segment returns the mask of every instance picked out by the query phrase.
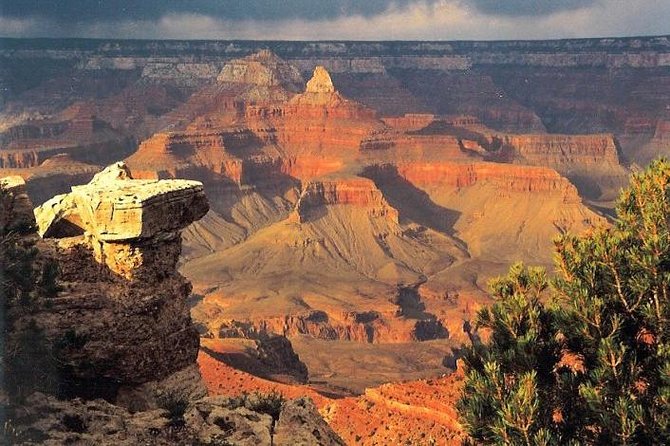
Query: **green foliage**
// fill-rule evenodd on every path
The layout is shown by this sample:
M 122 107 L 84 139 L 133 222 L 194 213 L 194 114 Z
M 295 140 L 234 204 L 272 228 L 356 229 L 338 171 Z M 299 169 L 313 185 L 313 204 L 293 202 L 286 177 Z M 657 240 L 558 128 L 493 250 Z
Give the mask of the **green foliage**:
M 4 341 L 0 350 L 0 363 L 2 367 L 0 378 L 10 395 L 15 398 L 19 398 L 32 391 L 54 391 L 57 387 L 57 362 L 53 354 L 51 343 L 37 324 L 34 315 L 45 297 L 53 297 L 59 290 L 57 283 L 58 265 L 54 260 L 43 258 L 36 245 L 38 239 L 35 226 L 25 218 L 14 218 L 14 198 L 11 193 L 0 188 L 0 329 L 4 334 Z
M 57 282 L 57 279 L 60 271 L 58 262 L 52 259 L 46 259 L 40 269 L 39 280 L 38 278 L 37 286 L 39 293 L 45 297 L 54 297 L 61 289 Z
M 15 301 L 27 306 L 32 300 L 32 294 L 35 287 L 36 277 L 34 269 L 34 265 L 37 255 L 37 251 L 32 240 L 23 237 L 17 233 L 13 232 L 5 233 L 0 236 L 0 292 L 4 300 L 5 305 Z
M 229 404 L 230 408 L 244 407 L 252 411 L 270 415 L 275 421 L 278 420 L 283 406 L 286 400 L 281 392 L 274 390 L 268 393 L 252 392 L 254 393 L 242 393 L 240 396 L 230 399 Z
M 648 170 L 633 177 L 629 188 L 622 193 L 617 205 L 618 221 L 610 228 L 601 228 L 583 236 L 564 235 L 556 243 L 557 276 L 549 285 L 542 271 L 513 266 L 508 277 L 492 282 L 495 305 L 478 313 L 476 325 L 491 332 L 490 342 L 472 346 L 466 353 L 466 383 L 459 407 L 463 422 L 473 441 L 486 444 L 670 444 L 670 220 L 670 164 L 663 160 L 652 163 Z M 547 294 L 548 304 L 544 305 L 539 298 L 543 292 Z
M 158 406 L 168 411 L 168 416 L 170 420 L 170 427 L 182 427 L 185 423 L 184 416 L 188 406 L 188 398 L 185 396 L 176 392 L 169 392 L 162 395 L 158 398 Z
M 555 385 L 551 364 L 557 361 L 561 349 L 555 339 L 554 315 L 541 304 L 540 299 L 549 284 L 544 270 L 538 268 L 528 269 L 516 263 L 511 269 L 508 277 L 494 280 L 490 285 L 496 304 L 480 311 L 476 323 L 478 327 L 492 332 L 489 344 L 476 344 L 468 350 L 465 359 L 469 371 L 463 397 L 459 402 L 459 411 L 473 439 L 492 444 L 554 444 L 555 434 L 543 428 L 552 420 L 555 395 L 544 390 Z
M 6 338 L 5 351 L 7 362 L 7 371 L 5 377 L 6 388 L 17 401 L 35 391 L 50 393 L 56 393 L 60 385 L 57 372 L 58 364 L 53 354 L 50 342 L 34 320 L 30 320 L 30 323 L 19 331 L 17 336 Z

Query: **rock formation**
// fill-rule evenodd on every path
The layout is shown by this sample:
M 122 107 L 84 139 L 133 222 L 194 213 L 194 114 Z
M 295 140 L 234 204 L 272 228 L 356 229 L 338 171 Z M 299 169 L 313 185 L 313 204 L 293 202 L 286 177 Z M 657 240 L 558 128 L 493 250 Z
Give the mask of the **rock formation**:
M 612 135 L 555 135 L 540 134 L 536 135 L 502 135 L 503 150 L 502 157 L 507 157 L 509 161 L 517 163 L 551 167 L 575 182 L 581 193 L 590 198 L 614 198 L 627 179 L 627 173 L 620 163 L 616 141 Z
M 371 180 L 359 178 L 340 178 L 332 180 L 317 180 L 308 182 L 304 188 L 296 207 L 296 212 L 300 221 L 309 220 L 310 210 L 330 205 L 349 205 L 362 207 L 375 216 L 384 216 L 397 223 L 398 219 L 397 211 L 388 205 L 381 192 L 375 186 Z
M 3 232 L 11 226 L 24 227 L 31 227 L 35 225 L 35 219 L 32 213 L 32 205 L 30 199 L 27 194 L 25 180 L 19 176 L 13 176 L 0 179 L 0 189 L 5 192 L 2 197 L 0 221 L 0 228 Z
M 32 270 L 41 271 L 28 296 L 2 303 L 7 306 L 5 342 L 16 351 L 2 363 L 8 387 L 2 389 L 10 399 L 3 438 L 11 444 L 49 444 L 105 442 L 112 440 L 121 444 L 218 444 L 222 441 L 238 445 L 295 444 L 296 438 L 306 444 L 342 445 L 341 440 L 331 431 L 308 400 L 274 401 L 270 412 L 261 395 L 242 400 L 202 398 L 206 392 L 195 362 L 199 344 L 198 334 L 190 318 L 187 302 L 192 287 L 175 269 L 181 245 L 180 230 L 206 213 L 209 206 L 199 183 L 180 180 L 154 181 L 133 180 L 123 162 L 99 172 L 88 185 L 73 187 L 72 192 L 37 209 L 34 217 L 22 177 L 12 177 L 1 179 L 0 226 L 3 246 L 2 264 L 24 260 L 4 257 L 18 255 L 18 246 L 27 246 L 27 255 L 36 256 L 23 275 L 32 281 Z M 265 361 L 274 362 L 275 347 L 264 346 L 259 350 Z M 45 239 L 39 241 L 34 231 L 37 222 Z
M 181 249 L 180 231 L 206 214 L 209 209 L 201 184 L 193 181 L 179 180 L 160 181 L 152 180 L 133 180 L 124 163 L 118 163 L 97 174 L 88 185 L 73 187 L 71 193 L 55 197 L 36 209 L 36 214 L 40 235 L 47 238 L 59 238 L 81 235 L 87 238 L 96 259 L 114 272 L 129 280 L 148 277 L 159 279 L 174 273 Z
M 279 412 L 271 414 L 251 397 L 244 401 L 235 398 L 217 397 L 205 398 L 183 406 L 176 400 L 167 408 L 133 413 L 103 400 L 84 401 L 77 399 L 64 401 L 36 392 L 29 397 L 13 419 L 5 438 L 12 444 L 59 446 L 65 444 L 116 444 L 129 446 L 143 444 L 161 446 L 198 444 L 203 445 L 268 446 L 291 446 L 297 444 L 331 446 L 343 446 L 344 443 L 322 418 L 311 400 L 303 398 L 288 401 L 278 408 Z
M 73 187 L 73 192 L 50 201 L 35 211 L 40 232 L 47 239 L 39 242 L 40 262 L 57 272 L 56 282 L 51 288 L 53 296 L 35 296 L 34 308 L 12 307 L 9 314 L 15 331 L 11 338 L 16 342 L 23 336 L 36 331 L 58 363 L 50 378 L 61 395 L 103 396 L 138 408 L 154 406 L 157 395 L 169 388 L 184 396 L 201 394 L 202 388 L 194 363 L 198 348 L 198 335 L 191 321 L 186 304 L 191 285 L 175 271 L 181 245 L 180 230 L 207 212 L 207 201 L 199 184 L 194 182 L 157 182 L 132 180 L 122 164 L 116 164 L 99 173 L 88 185 Z
M 153 178 L 167 176 L 174 178 L 182 176 L 190 170 L 205 167 L 213 172 L 220 174 L 238 184 L 241 180 L 242 161 L 227 152 L 226 137 L 229 133 L 215 132 L 178 132 L 164 133 L 160 132 L 140 144 L 138 151 L 126 160 L 136 176 Z
M 332 93 L 335 93 L 335 88 L 331 79 L 330 75 L 323 66 L 317 66 L 314 70 L 312 78 L 307 82 L 305 93 L 323 94 Z
M 499 187 L 501 191 L 510 192 L 550 193 L 560 195 L 566 203 L 570 202 L 577 203 L 581 201 L 576 189 L 571 183 L 552 169 L 538 167 L 516 166 L 510 166 L 494 163 L 463 163 L 445 162 L 441 163 L 431 162 L 420 163 L 398 163 L 397 172 L 404 178 L 413 184 L 427 186 L 447 185 L 456 188 L 465 188 L 480 183 L 487 182 Z M 382 171 L 385 166 L 381 166 Z

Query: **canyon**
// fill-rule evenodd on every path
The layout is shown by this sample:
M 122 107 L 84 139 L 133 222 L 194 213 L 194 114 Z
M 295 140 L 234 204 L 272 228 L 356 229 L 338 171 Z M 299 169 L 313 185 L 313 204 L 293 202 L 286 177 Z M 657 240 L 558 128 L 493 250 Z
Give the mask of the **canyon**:
M 89 305 L 114 318 L 115 311 L 101 303 L 110 291 L 122 302 L 142 302 L 131 318 L 145 335 L 147 315 L 156 315 L 156 354 L 105 362 L 99 341 L 87 343 L 76 359 L 101 358 L 102 365 L 81 376 L 124 377 L 121 383 L 104 383 L 104 396 L 111 404 L 143 404 L 121 410 L 150 410 L 163 386 L 192 383 L 196 402 L 206 387 L 211 398 L 236 397 L 245 392 L 276 390 L 290 398 L 311 397 L 310 421 L 317 411 L 347 444 L 427 443 L 457 444 L 463 434 L 453 407 L 464 375 L 457 365 L 459 346 L 481 335 L 471 325 L 478 310 L 491 303 L 486 283 L 517 261 L 552 268 L 551 249 L 555 235 L 588 231 L 611 222 L 613 200 L 632 173 L 658 155 L 670 153 L 667 105 L 670 98 L 670 39 L 662 37 L 514 42 L 178 42 L 0 39 L 0 177 L 12 175 L 34 202 L 43 251 L 58 260 L 73 305 L 85 294 Z M 205 423 L 214 412 L 210 401 L 189 406 Z M 73 320 L 55 320 L 48 310 L 39 318 L 62 329 Z M 118 359 L 133 339 L 106 348 Z M 100 409 L 122 418 L 129 415 L 102 405 Z M 88 319 L 76 325 L 101 327 Z M 35 404 L 55 405 L 47 396 Z M 126 327 L 109 328 L 123 337 Z

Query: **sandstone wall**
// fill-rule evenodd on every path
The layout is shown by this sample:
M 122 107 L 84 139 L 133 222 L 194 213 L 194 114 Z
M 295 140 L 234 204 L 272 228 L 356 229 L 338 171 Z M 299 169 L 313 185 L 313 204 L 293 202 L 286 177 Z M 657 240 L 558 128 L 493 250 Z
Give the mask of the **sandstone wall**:
M 502 138 L 504 143 L 512 148 L 517 155 L 530 164 L 543 165 L 558 168 L 571 164 L 573 169 L 605 169 L 620 165 L 616 144 L 613 136 L 609 134 L 591 135 L 560 135 L 542 134 L 540 135 L 506 135 Z
M 411 183 L 422 186 L 433 186 L 446 185 L 456 188 L 468 187 L 480 182 L 487 182 L 495 185 L 506 191 L 515 192 L 552 193 L 563 196 L 566 202 L 579 202 L 580 198 L 575 187 L 566 179 L 550 168 L 508 165 L 493 163 L 476 163 L 472 164 L 447 162 L 435 163 L 417 163 L 398 164 L 396 172 Z
M 372 180 L 358 177 L 354 178 L 343 178 L 339 179 L 311 181 L 304 187 L 297 206 L 297 213 L 302 218 L 306 217 L 312 209 L 329 205 L 351 205 L 366 208 L 373 216 L 387 216 L 391 221 L 398 222 L 398 212 L 387 203 L 382 193 L 376 186 Z

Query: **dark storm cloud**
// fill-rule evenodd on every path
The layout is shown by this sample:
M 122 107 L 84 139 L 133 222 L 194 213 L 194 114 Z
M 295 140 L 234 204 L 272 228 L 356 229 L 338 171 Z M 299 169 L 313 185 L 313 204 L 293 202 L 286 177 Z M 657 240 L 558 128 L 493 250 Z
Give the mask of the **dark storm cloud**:
M 491 15 L 520 16 L 534 16 L 545 15 L 557 12 L 572 10 L 590 6 L 597 2 L 594 0 L 469 0 L 468 2 L 481 12 Z
M 0 0 L 0 16 L 12 18 L 46 17 L 64 22 L 80 22 L 93 21 L 104 22 L 130 19 L 135 20 L 153 20 L 169 14 L 191 13 L 229 20 L 265 20 L 298 19 L 313 20 L 330 19 L 343 16 L 359 15 L 369 17 L 382 13 L 392 7 L 406 8 L 418 0 L 60 0 Z
M 670 0 L 0 0 L 0 37 L 75 37 L 173 39 L 217 39 L 360 40 L 540 39 L 549 38 L 650 35 L 668 34 L 670 30 Z
M 383 13 L 390 8 L 402 9 L 417 4 L 435 4 L 437 0 L 59 0 L 0 0 L 0 15 L 9 18 L 43 17 L 62 22 L 111 22 L 121 20 L 154 20 L 166 15 L 189 13 L 230 20 L 269 20 L 294 19 L 319 20 L 358 15 L 370 17 Z M 543 15 L 592 5 L 597 0 L 460 0 L 461 5 L 469 5 L 488 15 L 520 16 L 529 15 Z

